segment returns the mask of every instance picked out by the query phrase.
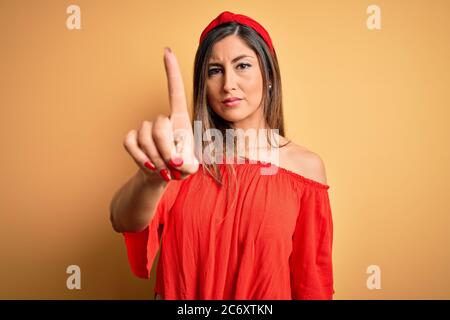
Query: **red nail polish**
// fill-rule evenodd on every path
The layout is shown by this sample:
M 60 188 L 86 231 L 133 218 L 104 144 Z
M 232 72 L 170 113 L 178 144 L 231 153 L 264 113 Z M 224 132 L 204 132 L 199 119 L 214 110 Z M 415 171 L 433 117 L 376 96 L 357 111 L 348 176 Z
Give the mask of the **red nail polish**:
M 157 170 L 156 169 L 156 167 L 150 162 L 148 161 L 144 163 L 144 166 L 153 171 Z
M 160 172 L 161 175 L 166 182 L 169 182 L 171 179 L 169 173 L 167 169 L 161 169 Z
M 173 166 L 174 167 L 179 167 L 183 165 L 183 159 L 179 157 L 175 157 L 177 158 L 171 159 L 169 161 L 169 165 Z
M 181 172 L 175 169 L 171 169 L 170 172 L 172 176 L 173 177 L 175 178 L 173 179 L 180 180 L 181 178 Z

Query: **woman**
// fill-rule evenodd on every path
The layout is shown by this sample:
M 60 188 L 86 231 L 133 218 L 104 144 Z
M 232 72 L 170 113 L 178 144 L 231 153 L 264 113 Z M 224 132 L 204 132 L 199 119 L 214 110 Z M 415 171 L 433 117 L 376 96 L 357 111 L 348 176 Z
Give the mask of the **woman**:
M 139 167 L 138 171 L 116 194 L 111 203 L 111 220 L 114 230 L 123 234 L 132 271 L 137 277 L 148 278 L 157 250 L 161 248 L 155 290 L 159 299 L 333 299 L 332 250 L 333 226 L 324 166 L 320 156 L 287 140 L 284 136 L 280 76 L 276 54 L 269 34 L 259 23 L 246 16 L 224 11 L 210 23 L 201 34 L 194 67 L 194 126 L 200 124 L 201 128 L 200 140 L 195 138 L 187 108 L 181 76 L 175 56 L 169 49 L 165 50 L 164 59 L 168 80 L 171 117 L 160 116 L 153 122 L 145 121 L 140 129 L 130 131 L 125 140 L 124 146 Z M 249 145 L 234 144 L 237 135 L 233 135 L 232 148 L 228 138 L 238 130 L 264 132 L 270 148 L 263 148 L 251 138 Z M 251 156 L 256 149 L 259 157 Z M 263 173 L 270 166 L 274 170 Z M 214 139 L 213 153 L 210 148 Z

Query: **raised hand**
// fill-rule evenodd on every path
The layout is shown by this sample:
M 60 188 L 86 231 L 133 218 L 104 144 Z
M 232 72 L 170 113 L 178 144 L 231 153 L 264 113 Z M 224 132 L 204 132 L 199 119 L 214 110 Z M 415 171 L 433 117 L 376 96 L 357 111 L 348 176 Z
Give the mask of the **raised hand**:
M 198 171 L 199 163 L 194 151 L 194 140 L 193 131 L 188 111 L 186 98 L 181 74 L 177 60 L 173 52 L 168 47 L 164 51 L 164 62 L 168 85 L 170 108 L 170 116 L 159 115 L 152 121 L 144 121 L 139 129 L 129 131 L 124 141 L 124 146 L 127 151 L 140 168 L 152 179 L 162 177 L 167 183 L 171 179 L 181 180 Z

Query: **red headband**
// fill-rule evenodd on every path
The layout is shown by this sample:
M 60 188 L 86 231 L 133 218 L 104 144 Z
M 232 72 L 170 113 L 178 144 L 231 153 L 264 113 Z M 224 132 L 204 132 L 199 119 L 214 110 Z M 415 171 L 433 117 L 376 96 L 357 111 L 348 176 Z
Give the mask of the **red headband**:
M 219 25 L 230 22 L 236 22 L 247 26 L 253 29 L 262 37 L 273 53 L 275 52 L 271 39 L 268 33 L 263 26 L 258 23 L 258 22 L 247 16 L 239 14 L 235 14 L 228 11 L 224 11 L 212 21 L 209 24 L 203 31 L 200 37 L 199 43 L 200 45 L 210 30 L 214 28 Z

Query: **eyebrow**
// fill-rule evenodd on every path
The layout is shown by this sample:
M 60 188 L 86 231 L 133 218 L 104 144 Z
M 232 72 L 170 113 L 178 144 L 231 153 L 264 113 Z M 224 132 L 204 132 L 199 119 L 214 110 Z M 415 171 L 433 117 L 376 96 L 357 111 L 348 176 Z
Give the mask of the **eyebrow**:
M 246 57 L 251 58 L 255 59 L 253 58 L 255 57 L 250 56 L 243 54 L 245 55 L 241 55 L 236 57 L 232 60 L 232 64 L 233 63 L 241 59 Z M 208 66 L 221 66 L 221 64 L 219 63 L 209 63 Z

